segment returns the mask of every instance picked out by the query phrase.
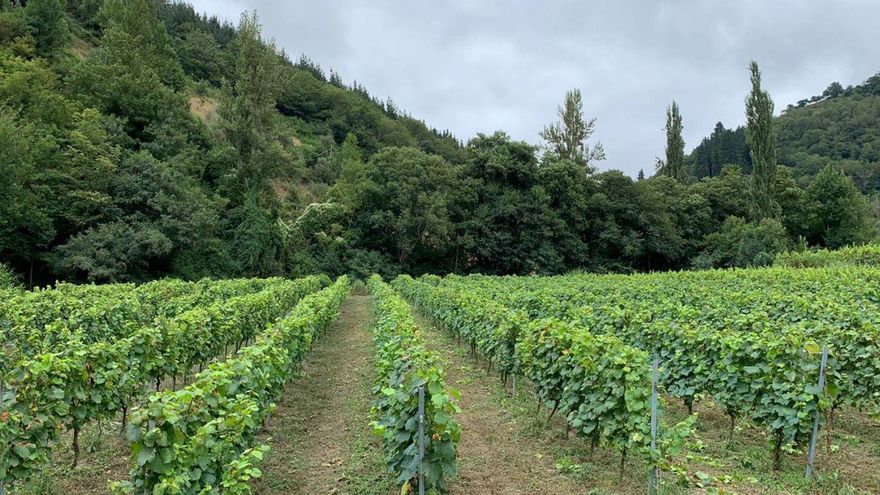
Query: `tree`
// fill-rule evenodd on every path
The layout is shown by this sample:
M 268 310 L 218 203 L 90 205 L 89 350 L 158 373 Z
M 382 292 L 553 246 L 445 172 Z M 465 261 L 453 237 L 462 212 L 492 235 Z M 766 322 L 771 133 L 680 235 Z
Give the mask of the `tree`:
M 70 80 L 71 89 L 86 105 L 94 107 L 104 113 L 116 116 L 125 121 L 125 132 L 139 144 L 151 141 L 156 127 L 173 120 L 176 127 L 183 127 L 190 118 L 184 98 L 174 91 L 182 88 L 185 79 L 164 26 L 156 17 L 156 3 L 151 0 L 109 0 L 103 4 L 100 14 L 104 28 L 101 39 L 101 46 L 90 56 L 74 67 Z
M 328 195 L 353 211 L 359 207 L 363 200 L 364 184 L 366 177 L 366 169 L 361 156 L 357 138 L 353 133 L 349 133 L 346 138 L 337 155 L 341 165 L 339 179 Z
M 20 277 L 10 268 L 4 264 L 0 263 L 0 289 L 6 289 L 19 288 L 21 285 Z
M 48 56 L 54 54 L 68 43 L 71 37 L 66 15 L 64 2 L 60 0 L 28 0 L 25 10 L 25 17 L 32 30 L 38 52 L 41 56 Z
M 722 123 L 718 122 L 710 136 L 704 139 L 690 154 L 692 165 L 693 174 L 696 178 L 711 177 L 717 176 L 726 165 L 738 165 L 746 173 L 750 173 L 752 168 L 751 159 L 746 141 L 745 130 L 742 126 L 732 130 L 726 129 Z
M 221 125 L 226 138 L 234 150 L 237 163 L 235 176 L 230 178 L 230 187 L 234 195 L 245 194 L 259 190 L 265 186 L 268 180 L 292 160 L 280 146 L 277 138 L 275 104 L 281 89 L 281 75 L 279 61 L 273 46 L 264 44 L 261 39 L 259 23 L 255 13 L 249 14 L 242 15 L 236 40 L 237 56 L 235 64 L 235 80 L 232 86 L 226 86 L 220 108 Z
M 694 265 L 699 268 L 721 267 L 725 268 L 736 267 L 765 266 L 771 264 L 775 255 L 787 249 L 789 245 L 788 235 L 783 225 L 776 219 L 766 218 L 756 222 L 748 222 L 738 217 L 733 216 L 726 219 L 720 231 L 709 235 L 706 239 L 706 247 L 702 254 L 694 260 Z
M 774 200 L 774 190 L 776 170 L 776 141 L 773 126 L 773 102 L 768 93 L 761 88 L 761 75 L 757 62 L 752 61 L 749 68 L 752 87 L 751 93 L 746 100 L 746 109 L 747 123 L 746 136 L 753 163 L 751 186 L 751 194 L 753 202 L 753 217 L 759 219 L 778 216 L 778 206 Z
M 104 208 L 111 218 L 91 228 L 82 228 L 54 251 L 52 257 L 55 270 L 72 277 L 97 281 L 146 280 L 156 276 L 171 275 L 191 279 L 225 274 L 220 249 L 219 215 L 223 202 L 204 193 L 196 180 L 183 174 L 186 168 L 179 163 L 167 163 L 156 159 L 148 152 L 143 150 L 126 157 L 119 165 L 112 178 L 112 204 Z
M 106 36 L 106 30 L 122 33 L 132 41 L 127 44 L 126 53 L 115 53 L 116 58 L 131 66 L 140 65 L 148 67 L 158 75 L 162 83 L 176 90 L 183 89 L 185 78 L 166 27 L 157 17 L 157 8 L 160 3 L 153 0 L 106 0 L 100 12 Z
M 693 187 L 666 176 L 658 176 L 635 184 L 641 194 L 636 199 L 641 215 L 643 236 L 645 240 L 645 259 L 640 262 L 639 267 L 650 269 L 665 269 L 685 266 L 702 248 L 703 239 L 713 228 L 712 211 L 709 201 L 694 191 Z
M 701 196 L 707 200 L 712 211 L 712 219 L 713 223 L 720 226 L 728 217 L 734 216 L 745 218 L 750 213 L 749 195 L 749 178 L 742 171 L 740 167 L 733 165 L 728 165 L 721 170 L 720 174 L 713 177 L 705 177 L 692 186 L 692 192 Z
M 569 160 L 563 160 L 552 154 L 544 157 L 546 168 L 537 164 L 535 147 L 525 142 L 513 141 L 504 133 L 499 131 L 491 135 L 480 134 L 468 143 L 467 148 L 470 158 L 465 166 L 465 179 L 458 187 L 469 192 L 462 210 L 458 231 L 461 251 L 456 257 L 457 267 L 465 270 L 492 273 L 554 273 L 564 269 L 564 249 L 571 248 L 571 239 L 559 239 L 558 234 L 568 233 L 563 220 L 553 206 L 553 200 L 560 206 L 578 202 L 576 196 L 586 191 L 571 191 L 571 195 L 555 194 L 566 188 L 556 182 L 569 181 L 578 183 L 576 174 L 570 173 L 571 165 L 581 168 L 581 174 L 586 175 L 584 167 Z M 584 249 L 570 249 L 573 258 L 587 255 Z
M 121 220 L 102 224 L 75 235 L 66 243 L 58 247 L 54 254 L 54 267 L 57 272 L 74 279 L 85 279 L 92 282 L 146 281 L 151 278 L 151 264 L 160 260 L 171 252 L 173 245 L 170 240 L 150 223 L 137 221 L 131 222 Z
M 219 86 L 224 75 L 224 53 L 215 39 L 211 34 L 193 27 L 184 36 L 177 45 L 177 50 L 183 71 L 197 81 L 206 81 Z
M 363 196 L 360 207 L 356 214 L 355 224 L 366 247 L 393 255 L 398 264 L 405 266 L 418 266 L 420 253 L 425 253 L 425 258 L 432 259 L 438 250 L 448 249 L 455 230 L 451 215 L 457 199 L 456 182 L 457 171 L 439 156 L 427 154 L 415 148 L 387 148 L 372 156 L 366 167 Z
M 837 248 L 853 244 L 859 244 L 870 240 L 874 235 L 869 220 L 869 209 L 867 200 L 859 192 L 850 179 L 828 165 L 816 176 L 808 188 L 806 194 L 808 209 L 808 219 L 807 223 L 809 234 L 808 239 L 810 243 L 830 248 Z
M 233 225 L 231 241 L 227 245 L 230 258 L 235 266 L 235 273 L 241 276 L 264 276 L 280 275 L 282 266 L 282 252 L 284 248 L 284 241 L 282 233 L 277 223 L 270 213 L 261 208 L 255 194 L 248 194 L 243 204 L 233 210 L 230 221 Z
M 12 113 L 0 106 L 0 199 L 0 257 L 13 263 L 19 271 L 26 271 L 56 234 L 49 209 L 52 205 L 46 202 L 37 172 L 37 166 L 53 147 L 53 143 L 36 130 L 32 124 L 19 122 Z
M 593 162 L 605 159 L 604 150 L 601 143 L 597 142 L 592 148 L 586 143 L 595 130 L 596 118 L 586 120 L 584 116 L 581 92 L 577 88 L 566 93 L 564 105 L 559 107 L 557 111 L 560 121 L 546 125 L 540 135 L 546 142 L 545 148 L 560 158 L 570 160 L 586 168 L 591 172 L 595 170 Z
M 677 103 L 673 101 L 670 107 L 667 108 L 666 117 L 666 158 L 661 173 L 672 178 L 680 181 L 684 179 L 685 174 L 684 165 L 684 148 L 685 144 L 682 135 L 683 126 L 682 119 Z

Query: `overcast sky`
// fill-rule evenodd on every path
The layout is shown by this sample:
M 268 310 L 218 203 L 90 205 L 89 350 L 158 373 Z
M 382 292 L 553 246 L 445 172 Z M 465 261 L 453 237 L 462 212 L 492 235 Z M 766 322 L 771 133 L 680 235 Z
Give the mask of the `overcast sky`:
M 448 129 L 464 141 L 479 133 L 503 130 L 515 138 L 538 144 L 541 127 L 555 119 L 556 108 L 569 88 L 581 88 L 586 114 L 598 118 L 595 138 L 603 143 L 608 159 L 599 168 L 618 168 L 634 176 L 642 168 L 651 173 L 655 157 L 664 155 L 665 106 L 677 99 L 684 118 L 686 148 L 689 152 L 721 120 L 728 128 L 744 123 L 743 100 L 749 88 L 747 65 L 752 58 L 758 60 L 778 113 L 790 103 L 822 92 L 832 80 L 853 85 L 880 71 L 880 0 L 732 0 L 501 1 L 497 0 L 371 1 L 335 0 L 289 1 L 251 0 L 193 0 L 195 9 L 237 22 L 241 11 L 257 10 L 266 38 L 272 38 L 294 58 L 303 52 L 326 69 L 335 68 L 347 84 L 357 79 L 373 96 L 392 98 L 398 106 L 437 129 Z

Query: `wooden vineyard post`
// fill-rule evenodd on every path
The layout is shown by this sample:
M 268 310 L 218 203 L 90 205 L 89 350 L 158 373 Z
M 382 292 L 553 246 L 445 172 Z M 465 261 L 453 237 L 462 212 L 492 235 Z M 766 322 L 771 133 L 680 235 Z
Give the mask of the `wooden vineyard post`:
M 423 464 L 425 453 L 425 401 L 424 386 L 420 386 L 418 390 L 419 405 L 418 414 L 419 425 L 418 442 L 419 467 L 418 476 L 419 495 L 425 495 L 424 472 Z
M 656 450 L 656 445 L 658 426 L 658 386 L 659 364 L 659 359 L 654 359 L 652 369 L 652 382 L 651 405 L 651 421 L 650 425 L 651 431 L 651 451 L 653 454 Z M 657 495 L 658 469 L 656 465 L 652 465 L 649 470 L 648 477 L 648 495 Z
M 817 409 L 814 414 L 814 418 L 812 434 L 808 452 L 807 462 L 805 472 L 805 477 L 809 479 L 813 477 L 815 473 L 814 463 L 818 438 L 819 427 L 819 423 L 821 411 Z M 825 389 L 825 379 L 828 354 L 827 346 L 823 348 L 822 352 L 818 384 L 819 394 L 823 393 Z

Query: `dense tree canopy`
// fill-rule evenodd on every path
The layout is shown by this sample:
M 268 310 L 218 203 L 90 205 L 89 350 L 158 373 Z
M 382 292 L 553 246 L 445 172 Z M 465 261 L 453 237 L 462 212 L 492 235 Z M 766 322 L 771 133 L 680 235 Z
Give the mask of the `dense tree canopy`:
M 869 78 L 863 85 L 844 87 L 834 82 L 820 95 L 799 101 L 796 105 L 789 105 L 774 122 L 778 163 L 791 169 L 793 177 L 803 186 L 808 185 L 814 176 L 830 164 L 850 178 L 863 193 L 880 192 L 880 74 Z M 691 173 L 695 178 L 717 175 L 724 165 L 736 164 L 749 174 L 752 169 L 752 161 L 746 141 L 745 128 L 727 129 L 719 122 L 709 137 L 693 150 L 689 157 Z
M 596 162 L 605 156 L 600 144 L 589 142 L 597 121 L 585 117 L 580 91 L 569 91 L 559 109 L 559 120 L 543 129 L 543 148 L 512 139 L 504 132 L 477 136 L 465 143 L 412 117 L 389 100 L 372 97 L 364 87 L 303 57 L 295 62 L 262 38 L 257 17 L 246 13 L 237 27 L 197 13 L 185 3 L 147 0 L 34 0 L 0 4 L 0 261 L 3 279 L 39 285 L 61 279 L 80 281 L 140 281 L 167 275 L 185 278 L 350 273 L 359 276 L 408 272 L 560 273 L 571 270 L 624 271 L 767 264 L 775 252 L 801 244 L 832 247 L 873 240 L 876 221 L 864 192 L 877 186 L 878 77 L 857 88 L 834 87 L 771 121 L 778 145 L 757 147 L 756 134 L 718 124 L 712 135 L 685 157 L 681 116 L 674 102 L 667 112 L 665 167 L 658 176 L 633 179 L 618 171 L 595 172 Z M 755 215 L 754 165 L 775 149 L 781 166 L 759 184 L 774 214 Z M 766 131 L 767 105 L 752 111 Z

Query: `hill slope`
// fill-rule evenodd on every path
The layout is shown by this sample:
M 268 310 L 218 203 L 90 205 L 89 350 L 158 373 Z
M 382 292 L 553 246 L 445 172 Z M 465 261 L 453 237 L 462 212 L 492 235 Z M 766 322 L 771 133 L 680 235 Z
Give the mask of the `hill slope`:
M 850 177 L 864 193 L 880 191 L 880 73 L 860 85 L 844 88 L 838 83 L 832 83 L 823 94 L 802 100 L 795 105 L 791 105 L 776 119 L 778 163 L 790 167 L 795 178 L 805 184 L 829 163 Z M 748 173 L 751 169 L 751 162 L 745 142 L 744 128 L 726 129 L 719 123 L 713 133 L 694 149 L 690 156 L 696 178 L 717 175 L 725 164 L 738 164 Z
M 558 140 L 543 150 L 500 133 L 474 136 L 466 144 L 405 114 L 390 101 L 376 99 L 357 83 L 346 86 L 339 75 L 303 57 L 295 61 L 261 37 L 259 21 L 245 14 L 237 27 L 200 14 L 181 2 L 145 0 L 32 0 L 0 3 L 0 260 L 33 285 L 56 281 L 140 281 L 166 276 L 186 278 L 350 273 L 354 275 L 412 273 L 563 273 L 574 269 L 605 272 L 767 264 L 775 253 L 805 242 L 827 248 L 868 241 L 876 234 L 868 203 L 848 179 L 825 167 L 806 188 L 782 171 L 776 181 L 773 218 L 754 218 L 748 177 L 732 168 L 696 182 L 663 176 L 636 181 L 618 171 L 594 172 L 589 137 L 562 135 L 564 124 L 551 123 Z M 862 113 L 828 142 L 834 151 L 855 140 L 856 150 L 832 156 L 870 160 L 874 126 L 871 113 Z M 804 126 L 820 126 L 824 115 L 815 109 L 878 96 L 852 89 L 789 112 L 782 119 L 803 116 Z M 718 130 L 722 145 L 708 154 L 720 164 L 747 158 L 740 131 Z M 570 122 L 587 127 L 579 99 L 570 92 L 564 105 Z M 811 129 L 786 131 L 780 123 L 780 142 L 808 137 Z M 862 112 L 864 102 L 828 113 Z M 808 156 L 832 152 L 813 146 Z

